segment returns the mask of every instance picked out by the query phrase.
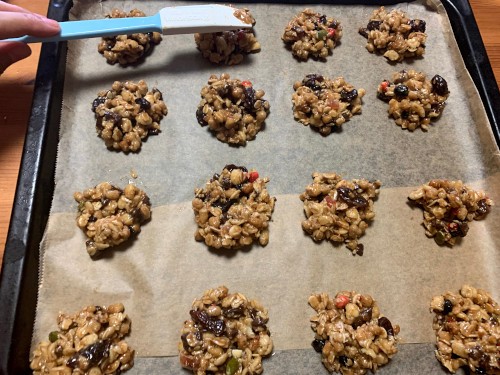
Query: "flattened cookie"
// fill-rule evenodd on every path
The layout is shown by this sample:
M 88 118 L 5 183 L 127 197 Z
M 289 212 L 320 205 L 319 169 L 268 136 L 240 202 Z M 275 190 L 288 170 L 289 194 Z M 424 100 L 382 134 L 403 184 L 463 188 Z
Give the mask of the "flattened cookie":
M 62 313 L 57 317 L 58 330 L 49 333 L 48 340 L 40 342 L 33 351 L 30 367 L 35 375 L 50 374 L 80 374 L 84 375 L 105 374 L 117 375 L 133 367 L 135 351 L 122 339 L 130 333 L 131 321 L 126 313 L 123 305 L 120 303 L 107 306 L 89 306 L 73 315 Z
M 444 110 L 449 93 L 447 82 L 443 77 L 436 75 L 429 81 L 424 74 L 413 70 L 403 70 L 393 74 L 392 81 L 385 80 L 379 85 L 377 94 L 379 99 L 389 103 L 388 113 L 394 119 L 396 124 L 409 131 L 413 131 L 420 127 L 423 131 L 427 131 L 431 120 L 437 119 Z
M 461 367 L 467 367 L 475 374 L 500 374 L 500 307 L 486 291 L 467 285 L 463 285 L 458 294 L 449 292 L 433 297 L 429 309 L 434 313 L 433 328 L 436 334 L 436 357 L 448 370 L 454 373 Z
M 318 74 L 309 74 L 301 81 L 295 82 L 293 87 L 295 91 L 292 96 L 294 118 L 306 126 L 309 125 L 313 129 L 318 131 L 325 136 L 330 134 L 335 127 L 339 127 L 348 120 L 355 114 L 361 112 L 362 98 L 365 94 L 365 90 L 361 88 L 356 89 L 350 84 L 345 81 L 343 77 L 338 77 L 332 80 Z
M 264 124 L 264 122 L 268 115 L 270 106 L 268 101 L 263 98 L 266 93 L 262 90 L 255 90 L 251 82 L 247 80 L 242 82 L 238 79 L 230 79 L 229 74 L 222 74 L 220 78 L 215 75 L 211 75 L 208 81 L 208 85 L 203 87 L 201 91 L 201 99 L 196 112 L 196 117 L 200 126 L 208 126 L 208 128 L 216 137 L 220 141 L 237 146 L 246 145 L 247 141 L 253 140 Z
M 103 37 L 98 46 L 98 52 L 104 56 L 109 64 L 113 64 L 117 63 L 123 66 L 131 65 L 140 61 L 149 53 L 153 50 L 154 46 L 158 44 L 162 41 L 162 35 L 158 32 L 151 32 L 147 33 L 136 33 L 128 35 L 120 35 L 107 37 Z M 113 9 L 111 13 L 105 16 L 109 18 L 145 17 L 147 15 L 140 10 L 136 9 L 131 10 L 128 14 L 120 9 Z
M 315 338 L 311 345 L 316 351 L 322 353 L 322 362 L 329 372 L 339 372 L 344 375 L 365 374 L 369 369 L 373 372 L 388 362 L 398 351 L 396 344 L 399 340 L 397 336 L 400 330 L 399 325 L 394 325 L 380 313 L 379 308 L 372 296 L 357 293 L 353 291 L 343 291 L 338 293 L 334 299 L 330 298 L 327 293 L 312 294 L 309 298 L 309 304 L 318 313 L 310 319 L 312 329 L 315 333 Z
M 91 257 L 98 252 L 127 241 L 131 236 L 136 235 L 141 231 L 141 224 L 150 219 L 151 213 L 151 204 L 148 196 L 142 190 L 131 184 L 127 185 L 123 190 L 114 186 L 107 182 L 102 182 L 94 188 L 88 189 L 82 192 L 74 192 L 74 198 L 78 203 L 78 211 L 77 224 L 85 233 L 89 239 L 86 243 L 87 251 Z
M 370 222 L 374 219 L 375 215 L 373 204 L 379 193 L 380 181 L 369 181 L 365 179 L 343 180 L 341 176 L 334 173 L 320 173 L 316 172 L 312 174 L 313 183 L 307 186 L 304 192 L 299 197 L 304 203 L 304 212 L 306 216 L 306 220 L 302 222 L 302 229 L 316 241 L 328 240 L 337 243 L 345 243 L 348 249 L 352 251 L 353 255 L 363 255 L 364 246 L 357 241 L 363 235 Z
M 370 52 L 376 52 L 380 53 L 389 60 L 395 62 L 400 62 L 407 58 L 420 57 L 424 55 L 427 36 L 426 32 L 426 23 L 424 20 L 408 18 L 405 12 L 395 9 L 388 13 L 383 6 L 373 12 L 367 26 L 359 29 L 359 33 L 367 39 L 366 49 Z
M 205 58 L 211 62 L 217 64 L 234 65 L 239 64 L 244 60 L 244 56 L 248 54 L 260 51 L 260 44 L 257 40 L 253 27 L 242 29 L 213 33 L 196 33 L 194 36 L 197 47 Z M 235 10 L 239 13 L 238 18 L 241 18 L 245 23 L 255 25 L 256 22 L 250 11 L 246 8 Z
M 409 200 L 423 209 L 423 215 L 424 219 L 423 224 L 426 236 L 434 239 L 438 245 L 445 245 L 453 246 L 459 238 L 465 237 L 469 229 L 469 222 L 484 218 L 489 212 L 494 203 L 483 191 L 476 191 L 465 185 L 460 181 L 455 181 L 435 179 L 413 191 L 409 195 Z
M 316 12 L 308 8 L 295 16 L 288 24 L 285 29 L 282 39 L 287 46 L 291 49 L 293 55 L 300 60 L 306 60 L 310 57 L 324 60 L 332 51 L 339 42 L 342 36 L 342 27 L 339 21 L 333 18 Z
M 268 312 L 258 301 L 249 299 L 240 293 L 229 293 L 225 285 L 214 289 L 207 290 L 201 298 L 195 300 L 189 312 L 191 319 L 184 322 L 181 332 L 181 340 L 178 345 L 181 365 L 199 375 L 209 374 L 230 375 L 259 374 L 263 373 L 262 359 L 270 355 L 273 349 L 273 343 L 267 326 L 268 320 Z
M 129 81 L 124 82 L 114 81 L 111 90 L 100 91 L 97 98 L 92 102 L 92 108 L 96 118 L 96 128 L 98 135 L 102 138 L 109 149 L 126 152 L 136 152 L 140 150 L 143 141 L 150 135 L 156 135 L 160 133 L 160 121 L 167 115 L 168 111 L 161 92 L 155 88 L 150 92 L 145 81 L 141 80 L 137 83 Z
M 204 241 L 207 246 L 215 248 L 238 248 L 250 245 L 257 240 L 261 246 L 267 245 L 269 238 L 269 231 L 268 227 L 274 208 L 276 198 L 270 197 L 266 187 L 269 178 L 261 178 L 255 170 L 248 171 L 246 167 L 229 164 L 225 166 L 220 174 L 215 174 L 206 184 L 204 188 L 195 189 L 195 197 L 191 203 L 195 214 L 195 220 L 199 228 L 195 234 L 195 240 Z

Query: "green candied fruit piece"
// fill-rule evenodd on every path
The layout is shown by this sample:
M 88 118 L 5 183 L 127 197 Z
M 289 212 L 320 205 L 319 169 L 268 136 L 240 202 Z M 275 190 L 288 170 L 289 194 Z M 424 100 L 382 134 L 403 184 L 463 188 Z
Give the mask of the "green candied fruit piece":
M 437 232 L 434 238 L 436 243 L 439 245 L 443 245 L 445 243 L 446 239 L 445 233 L 441 231 Z
M 239 367 L 239 362 L 235 357 L 231 357 L 228 361 L 226 365 L 226 375 L 233 375 L 238 371 Z
M 325 30 L 319 30 L 317 33 L 317 38 L 321 40 L 325 39 L 327 35 L 327 31 Z
M 54 331 L 50 332 L 48 337 L 50 342 L 52 342 L 52 343 L 58 340 L 58 331 Z

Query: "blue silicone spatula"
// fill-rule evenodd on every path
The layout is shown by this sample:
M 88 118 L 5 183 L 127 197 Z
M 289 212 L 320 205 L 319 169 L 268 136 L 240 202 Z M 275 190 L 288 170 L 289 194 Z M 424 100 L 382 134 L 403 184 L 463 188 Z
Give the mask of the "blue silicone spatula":
M 144 17 L 110 18 L 91 20 L 60 22 L 61 30 L 58 35 L 45 38 L 27 36 L 9 39 L 7 41 L 19 41 L 28 43 L 56 41 L 111 36 L 125 34 L 144 33 L 158 31 L 165 35 L 199 33 L 208 33 L 253 27 L 234 14 L 238 9 L 229 6 L 214 4 L 203 5 L 176 6 L 163 8 L 153 16 Z

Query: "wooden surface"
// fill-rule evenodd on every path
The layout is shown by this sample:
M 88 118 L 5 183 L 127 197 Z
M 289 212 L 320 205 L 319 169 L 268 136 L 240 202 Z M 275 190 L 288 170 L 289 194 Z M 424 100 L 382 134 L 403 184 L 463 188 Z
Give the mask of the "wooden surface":
M 40 45 L 36 44 L 32 46 L 33 55 L 9 68 L 0 77 L 0 265 L 2 260 L 14 196 L 26 128 L 30 112 L 32 96 Z M 470 0 L 471 5 L 487 51 L 498 85 L 500 85 L 500 0 Z M 46 14 L 48 4 L 48 0 L 13 0 L 9 3 L 18 5 L 40 14 Z

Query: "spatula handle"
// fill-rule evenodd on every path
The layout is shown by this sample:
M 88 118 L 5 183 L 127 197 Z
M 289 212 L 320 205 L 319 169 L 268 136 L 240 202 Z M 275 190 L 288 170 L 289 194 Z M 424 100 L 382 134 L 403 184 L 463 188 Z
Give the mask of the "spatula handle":
M 146 17 L 110 18 L 103 19 L 60 22 L 61 30 L 60 34 L 50 37 L 45 38 L 26 36 L 18 38 L 8 39 L 4 41 L 18 41 L 27 43 L 44 42 L 58 41 L 87 38 L 111 36 L 123 34 L 145 33 L 155 31 L 162 32 L 160 14 Z

